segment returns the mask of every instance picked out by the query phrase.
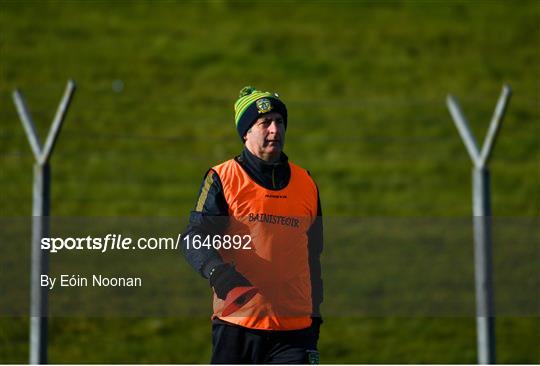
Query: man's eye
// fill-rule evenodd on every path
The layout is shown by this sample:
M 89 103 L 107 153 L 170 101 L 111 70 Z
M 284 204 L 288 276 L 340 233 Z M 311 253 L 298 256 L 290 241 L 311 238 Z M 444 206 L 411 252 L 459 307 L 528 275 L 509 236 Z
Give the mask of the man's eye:
M 273 119 L 269 118 L 270 119 L 266 119 L 260 122 L 260 125 L 263 126 L 267 127 L 268 126 L 274 121 Z M 284 123 L 282 119 L 277 119 L 275 120 L 276 124 L 280 125 Z

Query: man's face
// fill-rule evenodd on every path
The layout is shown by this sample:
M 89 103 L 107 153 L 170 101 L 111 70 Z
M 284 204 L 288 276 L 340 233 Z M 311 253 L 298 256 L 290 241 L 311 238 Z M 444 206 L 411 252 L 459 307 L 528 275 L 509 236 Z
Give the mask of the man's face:
M 275 161 L 279 158 L 280 154 L 283 149 L 285 140 L 285 128 L 283 118 L 278 112 L 271 112 L 258 118 L 253 125 L 248 131 L 245 136 L 245 145 L 254 155 L 265 161 Z

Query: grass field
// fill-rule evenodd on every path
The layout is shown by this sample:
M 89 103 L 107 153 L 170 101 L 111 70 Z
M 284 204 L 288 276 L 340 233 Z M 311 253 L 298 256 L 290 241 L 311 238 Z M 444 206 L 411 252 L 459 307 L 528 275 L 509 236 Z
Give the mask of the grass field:
M 11 218 L 31 216 L 31 179 L 33 158 L 10 96 L 14 88 L 22 88 L 40 134 L 44 138 L 68 77 L 76 80 L 78 88 L 52 160 L 52 213 L 59 217 L 176 217 L 183 221 L 194 205 L 199 182 L 207 168 L 236 154 L 241 147 L 233 125 L 233 104 L 240 89 L 247 84 L 279 92 L 290 112 L 286 151 L 291 160 L 309 169 L 319 185 L 324 214 L 331 221 L 381 218 L 380 224 L 400 218 L 403 226 L 417 218 L 466 221 L 471 213 L 470 161 L 444 103 L 448 92 L 457 95 L 478 141 L 482 140 L 503 83 L 510 84 L 514 92 L 491 162 L 493 215 L 537 222 L 540 211 L 540 2 L 534 1 L 361 2 L 206 2 L 0 1 L 0 212 L 3 228 Z M 475 319 L 461 311 L 452 316 L 412 315 L 372 310 L 360 315 L 337 315 L 327 294 L 339 294 L 339 260 L 346 254 L 347 264 L 356 265 L 354 281 L 368 288 L 392 284 L 397 275 L 400 294 L 421 277 L 445 278 L 442 265 L 427 274 L 416 267 L 401 275 L 390 269 L 404 258 L 422 258 L 422 252 L 407 253 L 406 248 L 364 241 L 339 242 L 349 234 L 343 229 L 326 237 L 327 300 L 328 311 L 320 340 L 322 363 L 475 363 Z M 169 317 L 55 317 L 50 320 L 50 361 L 56 363 L 196 363 L 209 361 L 210 325 L 207 315 Z M 539 363 L 540 311 L 532 309 L 526 317 L 509 312 L 497 321 L 497 361 L 505 363 Z M 537 226 L 527 225 L 519 243 L 527 243 L 522 251 L 509 230 L 502 233 L 495 249 L 496 270 L 510 276 L 513 283 L 528 282 L 528 289 L 538 289 L 539 237 Z M 0 316 L 0 363 L 14 363 L 27 361 L 28 318 Z M 414 243 L 427 226 L 421 225 L 409 235 L 391 231 L 379 233 L 374 229 L 359 233 Z M 2 255 L 15 269 L 28 267 L 29 257 L 5 255 L 15 247 L 4 242 Z M 179 256 L 177 272 L 203 287 Z M 516 294 L 516 301 L 538 296 L 533 291 Z M 466 262 L 472 242 L 456 256 Z M 472 268 L 468 262 L 459 279 L 465 281 Z M 427 239 L 437 242 L 444 233 L 443 229 Z M 448 256 L 455 254 L 451 239 L 447 239 Z M 471 227 L 459 226 L 463 238 Z M 4 280 L 11 275 L 7 270 L 0 275 Z M 0 288 L 0 297 L 10 296 Z

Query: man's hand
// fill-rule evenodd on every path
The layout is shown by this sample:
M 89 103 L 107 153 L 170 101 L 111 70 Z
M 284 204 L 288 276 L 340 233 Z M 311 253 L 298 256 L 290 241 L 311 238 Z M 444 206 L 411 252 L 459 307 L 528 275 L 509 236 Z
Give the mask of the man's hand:
M 253 285 L 231 265 L 226 263 L 215 267 L 211 270 L 209 279 L 210 283 L 214 290 L 218 298 L 225 300 L 229 292 L 233 289 L 237 287 L 249 287 Z

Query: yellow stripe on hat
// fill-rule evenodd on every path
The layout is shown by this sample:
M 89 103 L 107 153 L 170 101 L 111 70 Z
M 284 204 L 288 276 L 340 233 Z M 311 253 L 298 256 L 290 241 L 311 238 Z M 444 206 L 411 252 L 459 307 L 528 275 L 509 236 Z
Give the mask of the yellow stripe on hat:
M 244 112 L 248 109 L 251 104 L 257 100 L 264 97 L 274 97 L 274 93 L 257 91 L 243 97 L 239 98 L 235 104 L 235 122 L 237 125 L 239 121 Z
M 266 92 L 256 92 L 247 96 L 240 98 L 235 105 L 235 109 L 238 111 L 241 111 L 249 106 L 251 103 L 260 98 L 265 97 L 271 96 L 273 94 Z

